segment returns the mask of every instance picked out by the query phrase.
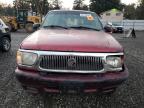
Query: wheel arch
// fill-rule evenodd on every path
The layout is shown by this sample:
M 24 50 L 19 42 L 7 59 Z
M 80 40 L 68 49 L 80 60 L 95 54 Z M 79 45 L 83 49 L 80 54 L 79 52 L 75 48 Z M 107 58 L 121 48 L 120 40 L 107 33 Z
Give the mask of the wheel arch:
M 35 23 L 31 21 L 27 21 L 26 24 L 29 23 L 30 23 L 34 24 Z
M 11 43 L 11 38 L 10 34 L 6 34 L 0 37 L 0 40 L 5 37 L 9 39 Z

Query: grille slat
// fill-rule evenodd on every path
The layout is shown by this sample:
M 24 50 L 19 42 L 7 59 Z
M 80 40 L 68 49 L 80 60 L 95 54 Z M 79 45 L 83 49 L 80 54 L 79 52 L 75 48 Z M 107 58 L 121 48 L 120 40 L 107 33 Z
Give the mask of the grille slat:
M 57 55 L 44 55 L 40 57 L 42 58 L 41 59 L 40 64 L 39 64 L 41 69 L 54 70 L 69 70 L 84 71 L 99 71 L 103 70 L 104 66 L 103 68 L 102 57 L 85 56 L 73 56 Z M 68 62 L 72 62 L 72 64 L 70 63 Z M 74 65 L 73 63 L 74 61 Z
M 99 62 L 99 58 L 98 57 L 97 62 Z M 99 69 L 99 65 L 97 65 L 98 70 Z

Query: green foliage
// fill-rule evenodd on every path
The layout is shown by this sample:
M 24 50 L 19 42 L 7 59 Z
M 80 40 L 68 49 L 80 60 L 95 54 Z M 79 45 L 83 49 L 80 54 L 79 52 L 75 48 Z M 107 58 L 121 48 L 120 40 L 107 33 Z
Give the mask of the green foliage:
M 88 10 L 88 6 L 84 4 L 84 0 L 74 0 L 73 7 L 74 10 Z
M 136 10 L 136 18 L 139 19 L 144 19 L 144 0 L 140 0 L 140 3 Z
M 49 10 L 58 9 L 62 8 L 61 7 L 61 1 L 59 0 L 49 0 L 51 2 L 48 2 L 48 0 L 19 0 L 15 0 L 13 4 L 14 4 L 15 9 L 25 9 L 32 10 L 32 11 L 37 13 L 35 14 L 46 15 Z
M 115 8 L 119 10 L 122 10 L 123 9 L 123 5 L 121 4 L 120 0 L 90 0 L 90 10 L 96 12 L 98 14 L 100 14 L 101 13 L 112 9 Z
M 14 8 L 10 5 L 8 5 L 0 4 L 0 16 L 13 16 L 15 13 Z
M 37 13 L 35 14 L 39 14 L 44 15 L 49 11 L 49 4 L 47 0 L 16 0 L 13 2 L 15 9 L 23 9 L 32 10 L 32 11 Z
M 42 16 L 42 15 L 46 15 L 49 10 L 58 9 L 60 9 L 62 6 L 62 1 L 60 0 L 14 0 L 13 5 L 13 7 L 9 5 L 5 5 L 1 3 L 0 4 L 0 15 L 3 16 L 14 16 L 15 14 L 15 10 L 20 9 L 24 9 L 31 10 L 37 14 L 38 16 L 38 14 Z M 125 5 L 121 4 L 120 0 L 90 0 L 90 4 L 89 6 L 90 10 L 96 12 L 98 14 L 99 14 L 105 11 L 110 10 L 114 8 L 123 11 L 121 10 L 125 9 L 124 16 L 127 19 L 144 19 L 144 0 L 139 0 L 139 4 L 136 8 L 135 4 L 127 5 Z M 80 10 L 88 10 L 88 6 L 85 4 L 84 3 L 85 0 L 74 0 L 73 7 L 73 9 Z
M 144 18 L 144 0 L 139 0 L 139 4 L 137 7 L 135 4 L 127 5 L 125 7 L 125 14 L 124 15 L 126 19 L 139 19 L 143 20 Z
M 49 2 L 48 4 L 47 0 L 31 0 L 32 7 L 31 5 L 31 7 L 32 11 L 37 13 L 38 14 L 42 15 L 46 15 L 49 10 Z
M 18 9 L 30 9 L 30 0 L 14 0 L 13 3 L 14 7 Z
M 135 4 L 131 4 L 126 6 L 125 7 L 124 17 L 127 19 L 135 19 L 136 17 L 135 12 L 136 14 Z
M 52 7 L 50 8 L 55 9 L 60 9 L 62 6 L 62 1 L 58 0 L 51 0 L 52 2 Z

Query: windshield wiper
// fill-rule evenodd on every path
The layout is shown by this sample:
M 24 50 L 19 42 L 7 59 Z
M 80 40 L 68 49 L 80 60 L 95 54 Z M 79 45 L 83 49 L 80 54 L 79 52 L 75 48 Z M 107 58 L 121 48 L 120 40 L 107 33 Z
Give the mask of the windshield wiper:
M 67 29 L 69 28 L 63 26 L 57 25 L 49 25 L 47 26 L 43 26 L 43 28 L 56 28 L 54 27 L 58 28 L 62 28 Z
M 75 26 L 71 27 L 68 28 L 70 28 L 83 29 L 89 29 L 97 31 L 101 31 L 99 29 L 93 28 L 82 26 Z

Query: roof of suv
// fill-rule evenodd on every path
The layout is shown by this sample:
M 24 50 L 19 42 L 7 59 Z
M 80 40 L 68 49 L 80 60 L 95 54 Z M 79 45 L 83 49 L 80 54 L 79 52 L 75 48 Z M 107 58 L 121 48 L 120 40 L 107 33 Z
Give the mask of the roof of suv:
M 83 12 L 90 13 L 94 13 L 96 12 L 82 10 L 52 10 L 49 12 Z

